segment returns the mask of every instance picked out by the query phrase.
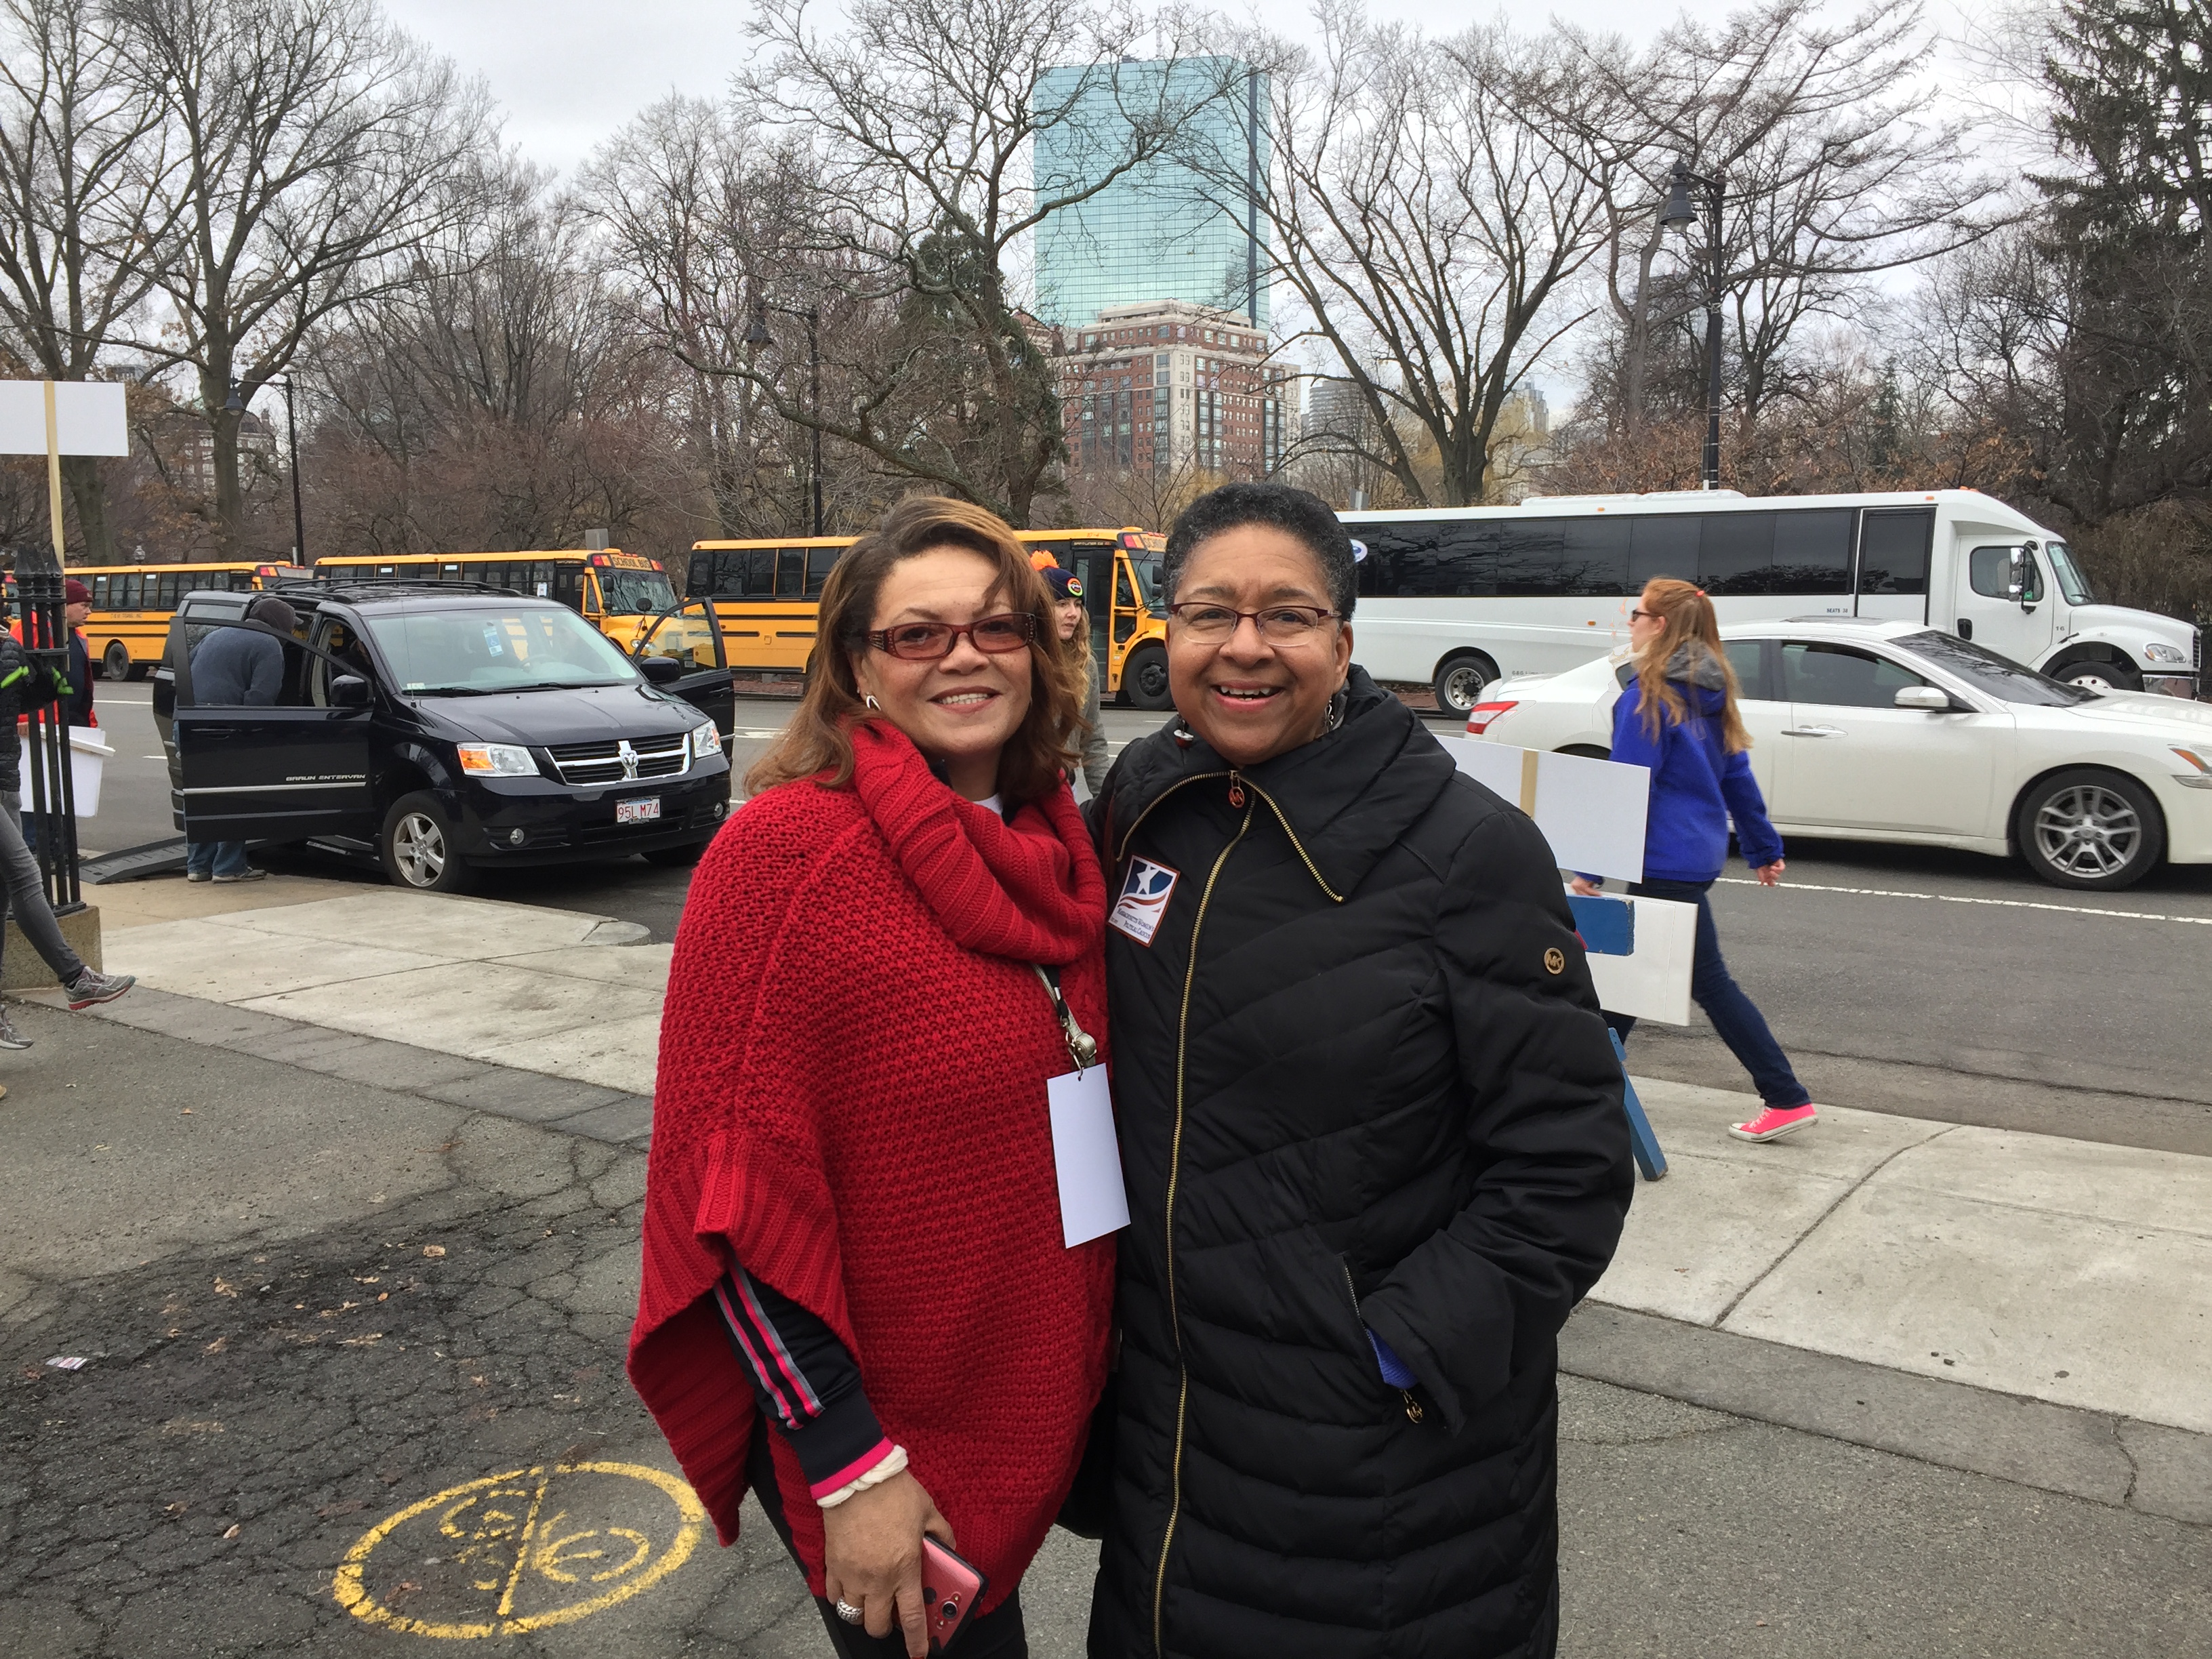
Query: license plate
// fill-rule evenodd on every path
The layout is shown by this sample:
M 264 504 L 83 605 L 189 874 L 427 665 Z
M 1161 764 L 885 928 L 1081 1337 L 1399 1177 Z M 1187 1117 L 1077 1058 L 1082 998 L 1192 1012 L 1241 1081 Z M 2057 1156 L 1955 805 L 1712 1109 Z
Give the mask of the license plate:
M 615 821 L 617 825 L 657 821 L 661 816 L 661 801 L 658 797 L 617 802 L 615 809 Z

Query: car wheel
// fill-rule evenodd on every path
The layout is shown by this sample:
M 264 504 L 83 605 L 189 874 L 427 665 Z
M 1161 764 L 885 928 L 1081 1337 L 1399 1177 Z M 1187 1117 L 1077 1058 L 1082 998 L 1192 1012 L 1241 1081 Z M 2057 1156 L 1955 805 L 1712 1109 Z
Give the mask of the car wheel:
M 120 640 L 109 642 L 103 654 L 102 667 L 104 677 L 111 682 L 126 681 L 133 677 L 131 662 L 127 647 Z
M 410 793 L 396 801 L 386 816 L 378 844 L 380 860 L 388 878 L 397 884 L 417 890 L 451 893 L 465 891 L 474 886 L 476 872 L 459 857 L 451 819 L 434 793 L 425 791 Z
M 2104 659 L 2085 659 L 2066 665 L 2052 672 L 2051 677 L 2064 683 L 2098 691 L 2135 691 L 2142 689 L 2142 678 L 2130 667 Z
M 1132 705 L 1139 710 L 1163 711 L 1173 706 L 1170 693 L 1167 658 L 1164 649 L 1157 646 L 1146 646 L 1132 653 L 1124 665 L 1122 687 Z
M 2161 816 L 2148 790 L 2134 780 L 2114 772 L 2081 767 L 2058 773 L 2036 784 L 2021 799 L 2015 819 L 2015 839 L 2032 872 L 2053 885 L 2076 890 L 2114 890 L 2134 885 L 2155 867 L 2163 854 L 2164 830 Z
M 711 843 L 711 837 L 708 840 L 650 850 L 641 854 L 647 863 L 663 867 L 683 868 L 696 865 Z
M 1494 668 L 1484 659 L 1470 654 L 1449 659 L 1437 669 L 1431 689 L 1440 713 L 1464 722 L 1480 697 L 1483 690 L 1497 678 Z

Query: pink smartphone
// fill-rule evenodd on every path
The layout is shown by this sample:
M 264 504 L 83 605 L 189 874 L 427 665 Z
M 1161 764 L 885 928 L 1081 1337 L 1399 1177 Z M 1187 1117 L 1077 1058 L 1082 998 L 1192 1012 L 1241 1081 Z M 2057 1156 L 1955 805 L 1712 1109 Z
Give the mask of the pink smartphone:
M 925 1613 L 933 1650 L 945 1650 L 971 1617 L 987 1589 L 986 1576 L 961 1557 L 929 1536 L 923 1540 L 923 1565 Z

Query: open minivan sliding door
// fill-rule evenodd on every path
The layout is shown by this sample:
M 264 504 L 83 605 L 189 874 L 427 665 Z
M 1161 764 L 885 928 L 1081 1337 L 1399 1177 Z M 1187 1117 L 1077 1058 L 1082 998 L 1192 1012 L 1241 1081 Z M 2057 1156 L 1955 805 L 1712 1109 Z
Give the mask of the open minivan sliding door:
M 379 830 L 370 765 L 373 696 L 356 667 L 286 637 L 259 623 L 195 617 L 189 623 L 189 644 L 196 647 L 222 629 L 240 629 L 283 640 L 288 657 L 282 700 L 275 706 L 202 705 L 195 697 L 188 648 L 175 654 L 174 747 L 178 760 L 174 822 L 191 841 L 297 841 L 326 834 L 369 839 Z M 299 695 L 309 657 L 323 659 L 331 678 L 351 676 L 368 695 L 353 706 L 308 707 Z
M 734 733 L 733 673 L 728 667 L 720 623 L 712 600 L 703 596 L 688 599 L 653 618 L 630 653 L 643 672 L 647 663 L 655 661 L 676 664 L 676 672 L 662 667 L 647 672 L 651 683 L 688 701 L 709 717 L 726 743 Z

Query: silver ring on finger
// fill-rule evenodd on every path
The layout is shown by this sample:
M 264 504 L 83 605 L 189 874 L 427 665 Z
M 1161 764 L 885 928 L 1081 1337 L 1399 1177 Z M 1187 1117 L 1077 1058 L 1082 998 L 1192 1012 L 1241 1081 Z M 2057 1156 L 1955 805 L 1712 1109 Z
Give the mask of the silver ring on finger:
M 834 1611 L 842 1620 L 850 1625 L 860 1625 L 864 1620 L 864 1613 L 861 1608 L 840 1599 L 833 1603 Z

